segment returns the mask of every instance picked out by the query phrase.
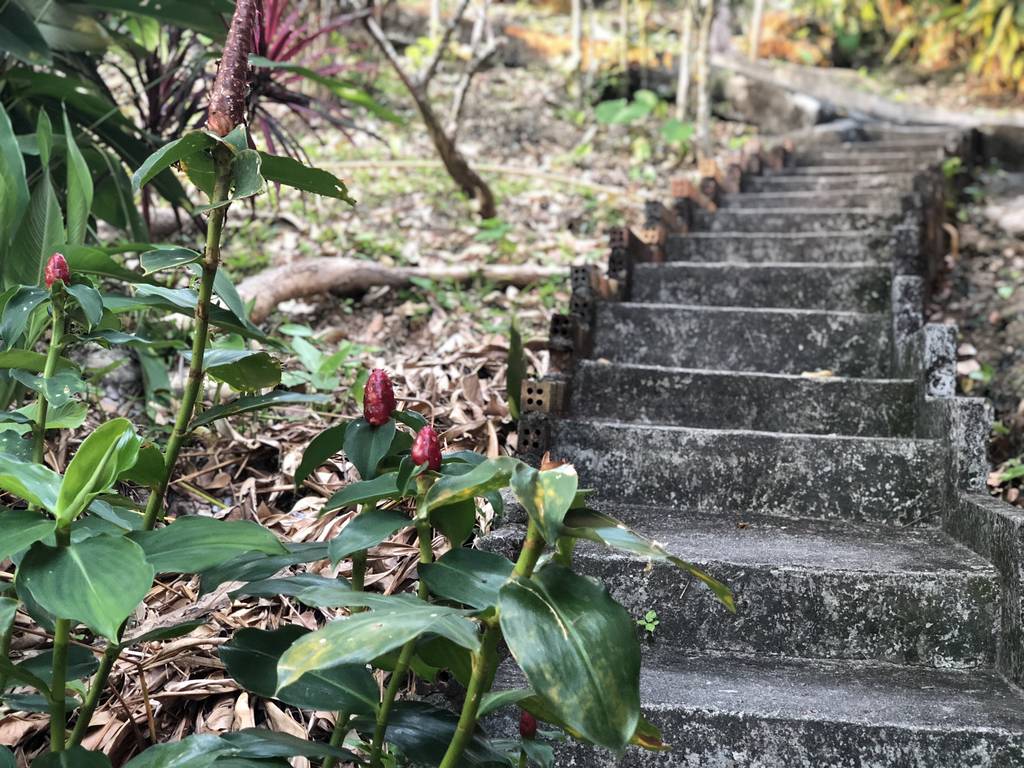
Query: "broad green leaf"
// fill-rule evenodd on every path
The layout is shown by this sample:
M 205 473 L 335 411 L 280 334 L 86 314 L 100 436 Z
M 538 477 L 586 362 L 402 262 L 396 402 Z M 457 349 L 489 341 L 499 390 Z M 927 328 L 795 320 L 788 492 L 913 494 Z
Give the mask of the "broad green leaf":
M 176 742 L 160 744 L 150 747 L 127 763 L 122 768 L 209 768 L 220 756 L 232 754 L 234 750 L 232 746 L 218 737 L 210 734 L 196 734 Z
M 619 521 L 603 513 L 584 508 L 570 510 L 564 520 L 563 535 L 591 540 L 606 546 L 661 561 L 669 562 L 705 584 L 730 612 L 735 612 L 735 601 L 731 590 L 692 564 L 672 555 L 660 545 L 635 532 Z
M 332 564 L 336 564 L 356 552 L 378 545 L 399 530 L 412 525 L 412 521 L 405 515 L 393 510 L 379 509 L 371 509 L 352 518 L 339 535 L 329 542 L 329 552 Z
M 52 512 L 56 509 L 61 483 L 61 476 L 46 467 L 36 463 L 21 461 L 8 455 L 0 454 L 0 488 L 11 493 L 33 505 L 42 507 Z
M 208 593 L 222 583 L 229 581 L 245 582 L 268 579 L 286 567 L 297 564 L 326 560 L 328 556 L 328 544 L 324 542 L 311 542 L 291 543 L 285 542 L 284 546 L 289 551 L 285 555 L 272 555 L 262 552 L 246 552 L 236 556 L 211 569 L 201 572 L 201 594 Z
M 416 411 L 410 410 L 396 410 L 392 415 L 396 420 L 408 426 L 417 432 L 423 427 L 428 425 L 427 419 L 422 415 Z
M 286 626 L 272 631 L 246 628 L 236 632 L 230 641 L 219 648 L 218 653 L 229 674 L 247 690 L 267 698 L 276 698 L 290 705 L 305 709 L 342 710 L 355 714 L 374 714 L 379 705 L 379 689 L 366 665 L 341 666 L 321 672 L 311 672 L 281 691 L 277 691 L 277 664 L 280 657 L 295 641 L 309 632 L 305 627 Z
M 3 276 L 8 284 L 38 286 L 42 284 L 45 266 L 52 254 L 59 249 L 65 241 L 64 224 L 59 204 L 49 172 L 45 170 L 32 192 L 28 209 L 18 228 L 12 248 L 4 257 Z
M 20 369 L 39 373 L 45 369 L 46 355 L 28 350 L 15 348 L 0 353 L 0 369 Z M 58 357 L 57 362 L 57 369 L 78 371 L 78 367 L 72 362 L 66 358 Z
M 237 200 L 261 194 L 265 189 L 265 183 L 260 171 L 261 161 L 261 154 L 255 150 L 245 148 L 237 152 L 232 161 L 232 180 L 230 193 L 227 199 L 220 202 L 197 207 L 196 211 L 201 213 L 225 206 Z
M 72 401 L 60 407 L 48 407 L 46 421 L 46 429 L 76 429 L 84 423 L 88 412 L 88 407 L 84 402 Z M 9 430 L 23 436 L 32 431 L 32 425 L 37 415 L 38 405 L 34 401 L 16 411 L 0 413 L 0 431 Z M 0 447 L 0 453 L 4 452 Z
M 31 768 L 111 768 L 111 763 L 104 753 L 86 750 L 80 746 L 74 746 L 58 753 L 43 753 L 32 762 Z
M 28 510 L 6 510 L 0 509 L 0 562 L 28 548 L 34 543 L 52 533 L 55 528 L 55 522 L 50 518 Z
M 356 201 L 349 196 L 346 185 L 332 173 L 321 169 L 309 167 L 294 159 L 260 152 L 262 163 L 261 171 L 263 176 L 267 181 L 281 184 L 309 192 L 345 201 L 354 206 Z
M 321 510 L 321 515 L 335 510 L 362 504 L 369 504 L 387 498 L 396 498 L 400 496 L 396 483 L 397 474 L 392 472 L 371 479 L 349 484 L 331 496 Z
M 132 646 L 150 642 L 171 640 L 187 635 L 206 624 L 206 619 L 195 619 L 152 629 L 140 634 L 125 639 L 120 642 L 120 646 L 126 648 Z
M 70 645 L 67 650 L 66 680 L 70 681 L 74 680 L 83 679 L 92 675 L 98 667 L 98 662 L 95 656 L 89 649 L 74 645 Z M 53 650 L 49 649 L 37 654 L 15 665 L 20 669 L 25 670 L 37 676 L 52 686 Z
M 188 289 L 172 289 L 147 284 L 138 286 L 134 297 L 107 294 L 103 295 L 104 307 L 115 314 L 145 310 L 149 308 L 193 316 L 198 297 L 194 290 Z M 231 312 L 219 306 L 210 306 L 209 311 L 210 321 L 214 326 L 251 338 L 266 340 L 266 335 Z
M 250 728 L 239 731 L 222 734 L 221 739 L 234 747 L 233 755 L 237 757 L 256 759 L 299 756 L 304 757 L 334 757 L 345 763 L 358 763 L 359 759 L 355 754 L 345 749 L 302 739 L 286 733 L 259 728 Z
M 330 578 L 314 574 L 304 573 L 285 578 L 269 579 L 251 582 L 231 592 L 231 597 L 248 596 L 273 598 L 278 597 L 292 597 L 306 605 L 319 608 L 345 606 L 352 596 L 353 590 L 350 584 L 342 578 Z M 384 596 L 373 593 L 359 593 L 364 599 L 358 602 L 364 604 L 375 599 L 387 601 Z
M 133 175 L 132 180 L 133 190 L 137 192 L 163 170 L 175 164 L 183 158 L 200 150 L 214 146 L 217 140 L 211 135 L 201 131 L 193 131 L 180 138 L 170 142 L 151 154 Z
M 516 468 L 511 479 L 511 486 L 516 496 L 527 512 L 530 518 L 539 528 L 548 544 L 554 545 L 561 534 L 562 521 L 575 499 L 578 486 L 578 479 L 575 469 L 570 465 L 564 465 L 549 470 L 539 471 L 521 462 Z
M 449 541 L 453 548 L 461 547 L 471 536 L 475 527 L 477 514 L 477 507 L 474 499 L 469 499 L 433 509 L 428 513 L 428 518 L 431 525 L 442 533 Z
M 492 712 L 506 706 L 514 705 L 535 694 L 531 689 L 512 689 L 508 690 L 487 693 L 482 697 L 478 713 L 478 717 L 482 719 Z
M 41 375 L 34 375 L 22 370 L 12 370 L 9 376 L 24 386 L 46 399 L 49 404 L 56 408 L 61 408 L 72 402 L 74 395 L 84 392 L 87 386 L 77 373 L 68 370 L 56 372 L 53 376 L 46 378 Z
M 510 457 L 497 457 L 483 462 L 464 474 L 443 476 L 432 486 L 426 497 L 426 505 L 429 510 L 482 496 L 492 491 L 499 490 L 507 485 L 514 470 L 521 462 Z
M 142 442 L 136 434 L 133 424 L 128 419 L 118 418 L 101 424 L 83 441 L 69 464 L 62 480 L 56 508 L 54 513 L 58 520 L 67 524 L 81 513 L 96 496 L 109 490 L 122 472 L 134 465 Z
M 87 233 L 89 216 L 92 206 L 94 191 L 92 175 L 76 142 L 72 128 L 65 109 L 63 117 L 66 151 L 67 184 L 66 193 L 67 228 L 67 242 L 75 244 L 83 244 Z
M 52 64 L 51 52 L 33 16 L 24 9 L 16 2 L 11 1 L 0 4 L 0 50 L 13 56 L 27 64 L 35 66 Z
M 120 264 L 109 254 L 99 248 L 69 245 L 64 247 L 63 252 L 73 274 L 83 273 L 96 275 L 130 283 L 154 283 L 154 279 L 134 271 L 128 269 Z
M 203 361 L 206 372 L 215 379 L 227 384 L 236 390 L 250 391 L 277 386 L 281 379 L 281 367 L 280 362 L 265 351 L 218 349 L 206 351 Z
M 36 543 L 27 553 L 16 572 L 16 578 L 43 608 L 55 616 L 79 621 L 97 633 L 116 643 L 120 625 L 135 609 L 145 596 L 152 584 L 154 569 L 146 560 L 142 549 L 127 538 L 103 534 L 63 547 L 55 548 Z
M 281 390 L 276 390 L 267 394 L 241 397 L 223 405 L 213 407 L 208 409 L 193 419 L 189 428 L 193 430 L 199 427 L 208 425 L 220 419 L 251 411 L 260 410 L 271 407 L 295 404 L 326 404 L 332 401 L 328 395 L 306 394 Z
M 387 741 L 393 744 L 417 766 L 436 766 L 440 764 L 454 736 L 458 722 L 458 715 L 422 701 L 402 701 L 395 704 L 388 722 Z M 485 732 L 478 725 L 467 741 L 465 749 L 458 764 L 462 768 L 510 768 L 516 764 L 492 747 Z M 355 728 L 361 733 L 372 734 L 374 730 L 372 720 L 362 716 L 354 721 Z
M 149 488 L 155 487 L 162 480 L 163 472 L 165 467 L 163 454 L 156 446 L 149 444 L 141 447 L 134 465 L 120 473 L 117 478 L 119 482 L 128 482 Z
M 85 317 L 89 328 L 95 327 L 101 322 L 103 314 L 103 306 L 102 299 L 99 293 L 93 286 L 82 283 L 76 283 L 66 286 L 66 290 L 77 302 Z
M 203 255 L 191 249 L 182 247 L 162 247 L 141 253 L 140 260 L 143 272 L 147 275 L 160 271 L 179 267 L 199 261 Z
M 498 608 L 502 632 L 510 650 L 534 690 L 551 707 L 561 720 L 595 744 L 620 751 L 630 742 L 640 718 L 639 681 L 640 651 L 633 620 L 629 613 L 612 599 L 604 586 L 554 563 L 548 563 L 534 574 L 533 579 L 513 578 L 501 588 Z
M 13 664 L 6 656 L 0 656 L 0 675 L 5 676 L 8 680 L 12 680 L 31 687 L 42 692 L 48 700 L 50 692 L 47 682 L 27 669 Z M 6 704 L 11 705 L 11 696 L 1 692 L 0 700 L 4 700 Z
M 22 285 L 3 308 L 3 312 L 0 318 L 0 337 L 9 347 L 15 346 L 27 327 L 33 311 L 49 298 L 49 293 L 41 289 Z
M 8 747 L 0 746 L 0 768 L 17 768 L 14 755 Z M 0 19 L 0 24 L 3 24 L 2 19 Z
M 257 551 L 272 554 L 283 554 L 287 551 L 275 535 L 258 524 L 250 521 L 226 521 L 207 517 L 190 516 L 181 518 L 159 530 L 137 532 L 130 535 L 143 548 L 147 560 L 158 572 L 195 573 L 211 569 L 244 552 Z
M 196 30 L 215 40 L 223 40 L 227 28 L 226 21 L 232 11 L 232 5 L 229 0 L 206 0 L 202 3 L 197 3 L 192 0 L 162 0 L 158 3 L 144 3 L 137 0 L 87 0 L 87 5 L 96 9 L 127 13 L 154 19 L 162 24 Z
M 18 605 L 18 600 L 8 597 L 0 597 L 0 635 L 4 634 L 9 630 L 13 623 Z
M 410 492 L 410 484 L 412 480 L 425 472 L 429 470 L 429 465 L 425 463 L 417 465 L 412 462 L 411 456 L 406 455 L 402 457 L 399 463 L 396 480 L 396 489 L 401 496 L 412 495 L 415 491 Z
M 329 458 L 342 451 L 344 444 L 344 438 L 348 424 L 347 422 L 329 428 L 317 435 L 309 444 L 295 473 L 295 485 L 297 490 L 314 470 L 326 462 Z
M 388 454 L 396 434 L 395 422 L 391 420 L 380 426 L 372 426 L 363 417 L 348 423 L 344 440 L 344 450 L 347 457 L 356 468 L 363 480 L 371 480 L 376 477 L 379 464 Z
M 460 548 L 451 550 L 434 563 L 418 565 L 418 573 L 432 594 L 440 598 L 469 606 L 477 610 L 485 610 L 496 605 L 500 589 L 511 576 L 514 564 L 503 556 L 478 550 Z
M 278 691 L 293 684 L 309 672 L 328 670 L 342 665 L 366 664 L 418 637 L 426 635 L 440 635 L 469 650 L 476 651 L 479 646 L 477 627 L 466 616 L 465 612 L 420 601 L 393 598 L 390 609 L 379 604 L 372 609 L 330 622 L 321 629 L 300 638 L 281 656 L 278 666 Z
M 0 176 L 3 186 L 3 193 L 0 197 L 0 248 L 9 242 L 29 203 L 30 196 L 23 157 L 17 143 L 17 139 L 6 110 L 0 104 Z M 6 3 L 5 12 L 17 5 L 13 3 Z M 11 50 L 4 43 L 0 39 L 0 49 Z M 0 28 L 11 29 L 1 19 Z M 4 285 L 3 274 L 0 272 L 0 286 Z
M 49 167 L 51 162 L 53 143 L 53 132 L 52 123 L 46 110 L 40 109 L 37 115 L 37 121 L 35 139 L 37 150 L 41 165 L 45 168 Z
M 33 443 L 31 439 L 23 436 L 10 429 L 10 425 L 4 424 L 4 429 L 0 431 L 0 456 L 13 459 L 20 461 L 30 461 L 32 457 Z M 3 478 L 3 470 L 0 468 L 0 478 Z

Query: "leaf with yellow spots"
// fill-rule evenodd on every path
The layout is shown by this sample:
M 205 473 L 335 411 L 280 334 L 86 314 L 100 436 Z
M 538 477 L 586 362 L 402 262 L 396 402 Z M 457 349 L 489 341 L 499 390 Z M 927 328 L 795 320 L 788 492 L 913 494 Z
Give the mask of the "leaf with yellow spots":
M 554 545 L 562 534 L 562 521 L 576 498 L 578 486 L 578 477 L 572 465 L 566 464 L 550 469 L 539 471 L 521 463 L 512 475 L 511 484 L 512 489 L 532 520 L 540 529 L 547 543 Z

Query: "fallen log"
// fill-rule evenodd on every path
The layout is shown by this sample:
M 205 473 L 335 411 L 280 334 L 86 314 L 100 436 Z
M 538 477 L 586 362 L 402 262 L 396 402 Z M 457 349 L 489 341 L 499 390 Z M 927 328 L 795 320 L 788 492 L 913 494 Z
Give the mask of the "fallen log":
M 478 278 L 499 284 L 523 287 L 549 278 L 568 276 L 569 267 L 542 265 L 465 264 L 424 267 L 387 267 L 374 262 L 342 257 L 325 257 L 308 259 L 268 269 L 245 279 L 237 287 L 244 302 L 252 301 L 251 318 L 254 322 L 261 322 L 283 301 L 329 292 L 347 295 L 358 294 L 378 286 L 404 287 L 410 285 L 415 278 L 464 283 Z

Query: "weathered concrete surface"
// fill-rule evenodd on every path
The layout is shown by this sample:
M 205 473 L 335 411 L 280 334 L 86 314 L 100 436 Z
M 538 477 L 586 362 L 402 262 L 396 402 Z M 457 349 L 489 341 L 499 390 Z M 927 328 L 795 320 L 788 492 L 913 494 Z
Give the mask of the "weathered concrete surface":
M 597 310 L 593 357 L 619 362 L 721 370 L 740 370 L 798 374 L 826 369 L 843 376 L 887 377 L 891 366 L 890 327 L 885 315 L 795 310 L 695 307 L 665 304 L 635 303 L 601 303 Z
M 900 245 L 899 233 L 887 229 L 874 231 L 807 233 L 801 231 L 788 233 L 696 232 L 685 236 L 673 235 L 667 239 L 665 247 L 667 259 L 673 261 L 711 262 L 735 261 L 768 263 L 773 262 L 792 262 L 875 263 L 888 266 L 896 256 Z
M 699 211 L 694 214 L 693 223 L 696 231 L 717 232 L 780 232 L 785 233 L 797 231 L 805 233 L 827 232 L 839 230 L 854 231 L 882 229 L 893 226 L 900 222 L 904 215 L 901 210 L 887 211 L 868 208 L 860 209 L 835 208 L 831 209 L 816 207 L 811 209 L 797 210 L 789 208 L 762 208 L 748 209 L 728 208 L 715 212 Z
M 913 178 L 912 174 L 900 171 L 891 171 L 886 173 L 823 175 L 774 175 L 744 178 L 743 185 L 743 192 L 762 192 L 776 190 L 799 191 L 830 190 L 834 191 L 843 190 L 853 191 L 858 190 L 881 189 L 892 191 L 910 191 Z
M 911 173 L 921 170 L 921 164 L 914 160 L 896 161 L 889 161 L 871 164 L 850 163 L 856 158 L 848 158 L 845 164 L 820 164 L 788 167 L 778 170 L 766 170 L 765 175 L 769 177 L 782 176 L 831 176 L 884 174 L 901 173 Z
M 580 417 L 707 428 L 730 428 L 797 433 L 892 437 L 913 435 L 916 412 L 916 382 L 908 379 L 859 379 L 671 368 L 657 366 L 625 365 L 586 360 L 580 362 L 573 377 L 570 401 L 572 413 Z M 628 412 L 623 412 L 623 402 L 632 404 Z
M 891 268 L 870 263 L 776 263 L 772 264 L 737 262 L 715 263 L 676 263 L 669 264 L 638 264 L 634 269 L 630 297 L 632 301 L 692 305 L 815 309 L 877 313 L 887 311 L 890 301 Z
M 904 195 L 897 192 L 877 190 L 776 191 L 744 192 L 725 195 L 720 204 L 721 209 L 786 208 L 795 208 L 800 209 L 816 207 L 839 208 L 857 208 L 880 209 L 888 211 L 897 210 L 902 207 Z
M 639 425 L 610 421 L 555 420 L 551 426 L 551 454 L 574 463 L 586 487 L 601 488 L 601 497 L 621 502 L 674 506 L 709 513 L 753 512 L 797 518 L 869 520 L 892 524 L 940 514 L 945 497 L 944 450 L 937 441 L 928 440 L 792 434 L 737 430 L 709 430 L 679 427 Z
M 882 768 L 1016 768 L 1024 763 L 1024 714 L 1018 692 L 993 673 L 926 670 L 873 664 L 745 659 L 725 656 L 682 657 L 675 653 L 649 654 L 641 676 L 641 694 L 647 716 L 661 729 L 672 750 L 658 754 L 631 749 L 621 758 L 568 741 L 558 748 L 556 763 L 560 768 L 580 767 L 595 768 Z M 503 688 L 519 687 L 522 682 L 512 664 L 501 667 L 497 684 Z M 512 723 L 497 721 L 491 730 L 511 732 Z
M 716 517 L 674 509 L 613 507 L 603 510 L 639 528 L 672 552 L 728 584 L 736 596 L 737 614 L 729 614 L 705 588 L 668 563 L 652 563 L 584 542 L 576 548 L 575 567 L 602 580 L 618 601 L 637 617 L 654 608 L 661 622 L 654 636 L 659 648 L 691 653 L 709 651 L 764 657 L 775 656 L 826 659 L 854 659 L 948 668 L 990 667 L 995 659 L 999 587 L 993 566 L 932 528 L 918 528 L 893 534 L 875 527 L 836 522 L 784 521 L 739 510 L 735 515 Z M 525 530 L 520 526 L 504 529 L 483 542 L 486 548 L 513 556 L 520 544 Z
M 822 167 L 839 166 L 845 167 L 862 166 L 887 167 L 891 165 L 910 167 L 914 170 L 933 162 L 940 162 L 944 156 L 944 149 L 940 146 L 928 146 L 921 148 L 903 147 L 881 149 L 873 147 L 867 147 L 859 151 L 848 149 L 821 149 L 799 154 L 796 159 L 797 167 L 812 166 Z

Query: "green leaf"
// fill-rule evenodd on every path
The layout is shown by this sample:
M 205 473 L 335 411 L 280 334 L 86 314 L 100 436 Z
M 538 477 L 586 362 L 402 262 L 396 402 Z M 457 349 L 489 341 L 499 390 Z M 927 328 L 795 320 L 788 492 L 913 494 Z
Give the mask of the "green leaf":
M 99 666 L 95 656 L 89 649 L 74 645 L 70 645 L 67 650 L 66 677 L 67 681 L 83 679 L 92 675 Z M 21 662 L 16 666 L 37 676 L 52 686 L 53 650 L 49 649 L 37 654 Z
M 370 425 L 363 417 L 348 423 L 344 439 L 344 450 L 348 459 L 356 468 L 363 480 L 370 480 L 376 477 L 379 464 L 389 452 L 396 433 L 396 426 L 394 420 L 389 420 L 384 424 L 377 427 Z
M 137 532 L 130 535 L 142 548 L 149 563 L 160 573 L 196 573 L 211 569 L 244 552 L 257 551 L 272 554 L 283 554 L 287 551 L 275 535 L 255 522 L 247 521 L 229 521 L 197 516 L 189 516 L 181 518 L 159 530 Z
M 400 496 L 396 483 L 397 474 L 392 472 L 377 477 L 372 480 L 367 480 L 349 484 L 330 497 L 319 513 L 324 514 L 335 510 L 362 504 L 369 504 L 387 498 L 396 498 Z
M 52 123 L 46 110 L 40 109 L 37 115 L 37 122 L 35 140 L 40 161 L 43 167 L 47 169 L 49 168 L 52 155 L 53 141 L 53 132 Z
M 128 269 L 119 264 L 107 253 L 100 249 L 86 246 L 69 246 L 64 246 L 64 253 L 73 274 L 83 273 L 96 275 L 130 283 L 154 283 L 153 279 Z
M 266 189 L 263 177 L 260 172 L 261 162 L 261 154 L 255 150 L 249 149 L 241 149 L 234 157 L 232 163 L 232 182 L 230 194 L 227 198 L 219 202 L 197 207 L 196 212 L 201 213 L 225 206 L 237 200 L 261 194 Z
M 230 593 L 233 598 L 239 596 L 272 597 L 292 597 L 302 603 L 311 607 L 335 607 L 348 605 L 354 591 L 348 582 L 340 578 L 330 578 L 308 573 L 303 573 L 285 578 L 269 579 L 251 582 Z M 384 600 L 387 606 L 386 597 L 372 593 L 359 593 L 358 604 L 364 605 L 376 600 Z
M 14 755 L 8 747 L 0 746 L 0 768 L 17 768 Z M 0 40 L 0 46 L 2 46 L 2 40 Z M 2 19 L 0 19 L 0 24 L 2 24 Z
M 149 488 L 153 488 L 161 482 L 165 466 L 162 452 L 153 445 L 144 445 L 140 448 L 136 462 L 133 466 L 121 472 L 118 477 L 118 482 L 129 482 Z
M 290 157 L 276 156 L 260 152 L 262 163 L 262 175 L 267 181 L 281 184 L 320 195 L 342 200 L 354 206 L 356 201 L 349 196 L 346 185 L 332 173 L 321 169 L 308 167 Z
M 278 386 L 281 379 L 281 366 L 279 361 L 266 352 L 250 350 L 215 349 L 206 351 L 203 362 L 206 372 L 215 379 L 227 384 L 236 390 L 249 391 Z
M 426 505 L 429 510 L 479 497 L 507 486 L 514 470 L 521 462 L 510 457 L 498 457 L 481 462 L 470 471 L 459 475 L 447 475 L 440 478 L 431 488 L 426 497 Z
M 16 580 L 29 591 L 40 606 L 55 616 L 79 621 L 97 633 L 116 643 L 120 625 L 135 609 L 145 596 L 152 584 L 154 569 L 146 560 L 142 549 L 127 538 L 101 534 L 67 546 L 55 548 L 36 543 L 24 557 L 16 573 Z
M 60 475 L 37 463 L 21 461 L 8 455 L 0 454 L 0 488 L 11 493 L 33 505 L 42 507 L 52 512 L 56 509 L 61 483 Z
M 281 390 L 276 390 L 267 394 L 241 397 L 223 405 L 212 407 L 194 418 L 188 429 L 192 430 L 208 425 L 220 419 L 243 413 L 277 406 L 293 404 L 326 404 L 332 401 L 328 395 L 306 394 Z
M 134 297 L 107 294 L 103 296 L 104 306 L 112 312 L 117 313 L 140 311 L 151 308 L 192 316 L 198 299 L 197 294 L 192 289 L 172 289 L 147 284 L 138 286 Z M 266 336 L 248 322 L 239 318 L 233 313 L 219 306 L 210 306 L 209 311 L 210 321 L 217 327 L 251 338 L 265 340 Z
M 30 196 L 23 157 L 8 115 L 4 107 L 0 104 L 0 181 L 0 246 L 6 252 L 6 247 L 28 207 Z M 3 14 L 16 7 L 16 3 L 7 3 L 0 15 L 0 29 L 11 29 L 4 22 Z M 10 50 L 4 42 L 0 37 L 0 50 Z M 0 287 L 2 287 L 4 274 L 0 273 Z
M 404 410 L 400 411 L 396 410 L 392 415 L 396 420 L 408 426 L 417 432 L 423 427 L 428 425 L 427 419 L 421 414 L 412 410 Z
M 163 24 L 195 30 L 215 40 L 223 40 L 226 29 L 226 17 L 230 17 L 233 5 L 227 0 L 206 0 L 202 3 L 197 3 L 192 0 L 162 0 L 158 3 L 143 3 L 138 0 L 84 0 L 84 4 L 90 7 L 102 10 L 122 12 L 155 19 Z
M 632 530 L 619 521 L 603 513 L 584 508 L 572 510 L 565 516 L 563 534 L 577 538 L 584 538 L 610 547 L 657 560 L 671 563 L 705 584 L 725 606 L 730 612 L 735 612 L 735 601 L 731 590 L 690 563 L 670 554 L 660 545 L 646 538 Z
M 59 204 L 49 172 L 44 170 L 38 183 L 32 192 L 28 209 L 18 228 L 11 251 L 4 256 L 3 277 L 7 283 L 37 286 L 42 284 L 46 264 L 52 255 L 65 241 L 64 224 Z
M 89 751 L 77 745 L 58 753 L 44 753 L 32 761 L 31 768 L 111 768 L 111 762 L 102 752 Z
M 435 508 L 428 513 L 428 518 L 431 525 L 442 533 L 449 541 L 453 548 L 461 547 L 472 534 L 476 524 L 477 508 L 475 499 L 468 499 L 463 501 Z
M 33 17 L 15 1 L 0 4 L 0 51 L 7 53 L 32 66 L 52 64 L 51 52 Z
M 149 748 L 125 764 L 123 768 L 208 768 L 221 756 L 233 753 L 232 746 L 218 737 L 210 734 L 197 734 L 185 738 L 178 742 L 159 744 Z
M 201 586 L 200 590 L 202 594 L 209 593 L 223 582 L 236 581 L 242 582 L 267 579 L 288 566 L 328 559 L 328 544 L 324 542 L 303 542 L 301 543 L 286 543 L 287 554 L 279 555 L 271 555 L 261 552 L 246 552 L 225 561 L 220 565 L 202 572 Z
M 305 709 L 318 710 L 342 710 L 355 714 L 375 714 L 379 704 L 379 690 L 368 668 L 363 665 L 340 666 L 323 672 L 312 672 L 301 677 L 298 681 L 277 692 L 277 664 L 280 657 L 295 641 L 309 632 L 305 627 L 286 626 L 272 631 L 246 628 L 236 632 L 230 641 L 219 648 L 218 652 L 230 675 L 246 689 L 266 698 L 277 698 L 287 704 Z
M 178 139 L 170 142 L 151 154 L 133 175 L 132 180 L 132 189 L 137 192 L 163 170 L 178 162 L 182 159 L 198 151 L 214 146 L 217 140 L 209 134 L 201 131 L 193 131 Z
M 257 728 L 250 728 L 239 731 L 222 734 L 221 739 L 231 745 L 234 749 L 233 755 L 237 757 L 256 759 L 299 756 L 306 757 L 335 757 L 346 763 L 358 763 L 359 759 L 354 753 L 341 748 L 302 739 L 286 733 Z
M 39 305 L 48 300 L 49 296 L 48 292 L 37 288 L 22 286 L 17 291 L 9 300 L 3 308 L 3 312 L 0 318 L 0 339 L 4 340 L 8 346 L 15 346 L 25 330 L 33 313 Z
M 52 533 L 55 528 L 55 522 L 51 519 L 32 511 L 24 510 L 0 510 L 0 562 L 28 548 L 34 543 Z
M 451 550 L 434 563 L 418 565 L 418 572 L 432 594 L 440 598 L 469 606 L 477 610 L 484 610 L 496 606 L 500 589 L 511 576 L 514 564 L 502 555 L 471 549 L 460 548 Z
M 201 254 L 191 249 L 182 247 L 163 247 L 141 253 L 140 262 L 146 276 L 162 270 L 171 269 L 196 262 L 203 258 Z
M 64 474 L 54 514 L 58 521 L 67 524 L 81 513 L 96 496 L 109 490 L 122 472 L 134 465 L 142 442 L 136 434 L 133 424 L 128 419 L 118 418 L 101 424 L 83 441 Z
M 86 390 L 86 384 L 77 373 L 67 370 L 58 372 L 48 378 L 38 375 L 34 375 L 22 370 L 11 370 L 10 376 L 21 384 L 45 398 L 49 404 L 57 408 L 61 408 L 72 402 L 74 395 L 82 393 Z
M 18 605 L 18 600 L 8 597 L 0 597 L 0 635 L 5 634 L 13 624 Z
M 564 465 L 549 470 L 539 471 L 521 462 L 516 468 L 511 479 L 511 486 L 516 496 L 527 512 L 530 518 L 539 528 L 548 544 L 554 545 L 561 534 L 562 521 L 575 499 L 578 487 L 578 477 L 572 465 Z
M 75 244 L 83 244 L 87 233 L 89 216 L 93 201 L 94 191 L 92 176 L 84 158 L 75 140 L 74 134 L 65 109 L 63 119 L 66 147 L 67 186 L 66 191 L 67 227 L 67 242 Z
M 342 451 L 344 444 L 344 438 L 348 422 L 327 429 L 316 436 L 309 444 L 295 473 L 295 486 L 297 490 L 314 470 L 326 462 L 329 458 Z
M 395 704 L 388 722 L 387 741 L 395 746 L 417 766 L 436 766 L 440 764 L 454 736 L 458 722 L 458 715 L 425 702 L 415 701 L 402 701 Z M 508 768 L 514 765 L 507 756 L 496 751 L 487 740 L 486 733 L 477 725 L 468 740 L 458 765 L 462 768 Z M 361 717 L 353 721 L 357 731 L 367 734 L 374 732 L 374 725 L 369 718 Z
M 206 619 L 195 619 L 156 628 L 120 641 L 120 646 L 125 648 L 135 645 L 158 641 L 165 641 L 185 636 L 206 624 Z
M 93 286 L 82 283 L 77 283 L 66 286 L 67 292 L 76 300 L 86 319 L 89 328 L 95 327 L 101 322 L 103 315 L 103 304 L 99 293 Z
M 336 564 L 356 552 L 378 545 L 399 530 L 411 526 L 412 522 L 409 518 L 397 511 L 382 509 L 371 509 L 352 518 L 339 535 L 329 542 L 329 552 L 332 564 Z
M 502 631 L 511 652 L 535 691 L 563 721 L 593 743 L 620 751 L 630 742 L 640 718 L 639 681 L 640 651 L 631 615 L 611 598 L 604 586 L 554 563 L 548 563 L 530 579 L 515 577 L 501 588 L 498 608 Z
M 477 627 L 466 616 L 465 612 L 412 599 L 398 599 L 406 596 L 392 596 L 385 601 L 375 600 L 375 607 L 329 623 L 322 628 L 299 639 L 281 656 L 278 666 L 278 691 L 292 684 L 309 672 L 326 670 L 349 664 L 366 664 L 418 637 L 428 634 L 443 636 L 460 646 L 475 652 L 479 646 Z M 355 600 L 362 593 L 353 593 Z
M 509 690 L 485 693 L 482 698 L 478 713 L 478 718 L 482 719 L 491 713 L 506 706 L 514 705 L 535 694 L 531 689 L 512 689 Z

